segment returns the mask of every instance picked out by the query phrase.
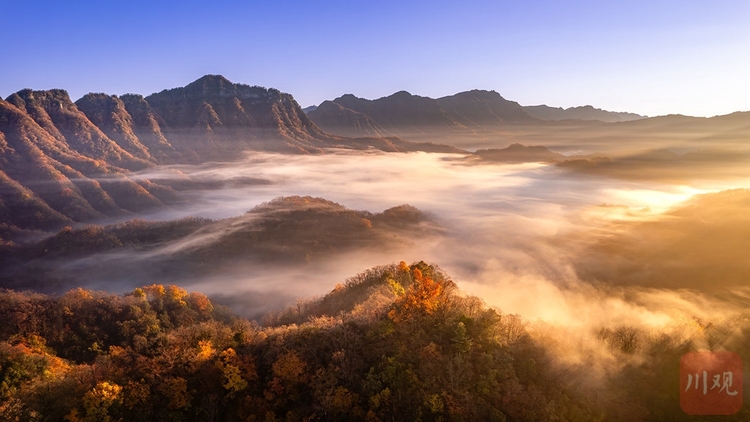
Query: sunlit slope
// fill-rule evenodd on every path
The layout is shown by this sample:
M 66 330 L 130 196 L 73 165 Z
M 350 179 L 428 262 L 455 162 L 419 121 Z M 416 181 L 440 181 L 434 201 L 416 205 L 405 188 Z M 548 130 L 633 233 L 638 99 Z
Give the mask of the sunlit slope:
M 608 283 L 665 288 L 691 288 L 707 293 L 723 294 L 728 289 L 747 289 L 750 285 L 750 261 L 747 256 L 750 249 L 750 189 L 736 189 L 712 194 L 698 195 L 650 221 L 632 222 L 619 222 L 608 228 L 603 236 L 577 240 L 588 245 L 575 258 L 573 263 L 579 276 L 586 280 L 597 280 Z
M 233 83 L 219 75 L 207 75 L 185 86 L 161 91 L 145 97 L 133 94 L 118 96 L 91 92 L 74 103 L 64 89 L 38 91 L 23 89 L 0 101 L 0 169 L 3 189 L 8 191 L 0 205 L 0 222 L 14 229 L 35 230 L 59 229 L 67 222 L 87 222 L 155 210 L 175 201 L 176 192 L 170 186 L 160 185 L 143 178 L 135 181 L 130 178 L 131 172 L 166 165 L 236 160 L 246 151 L 272 151 L 287 154 L 321 154 L 332 148 L 356 150 L 375 149 L 390 152 L 424 151 L 462 153 L 459 149 L 446 145 L 409 142 L 377 131 L 355 139 L 325 133 L 307 117 L 292 96 L 274 89 Z M 39 214 L 37 219 L 25 218 L 23 214 Z M 8 237 L 11 231 L 1 230 L 0 237 Z
M 335 286 L 328 294 L 268 315 L 261 324 L 236 317 L 201 293 L 188 291 L 175 285 L 148 284 L 119 295 L 78 288 L 56 297 L 35 293 L 0 290 L 0 315 L 6 323 L 0 326 L 0 395 L 0 415 L 6 420 L 100 420 L 114 419 L 145 421 L 160 419 L 203 421 L 208 414 L 223 420 L 262 419 L 320 419 L 421 420 L 437 421 L 449 419 L 515 421 L 538 420 L 688 420 L 680 408 L 679 359 L 684 353 L 697 350 L 733 350 L 743 359 L 750 359 L 750 321 L 746 314 L 727 311 L 722 319 L 681 318 L 650 327 L 612 318 L 600 326 L 563 328 L 543 321 L 532 321 L 488 307 L 481 299 L 463 294 L 447 274 L 432 264 L 403 262 L 369 269 Z M 731 420 L 746 420 L 749 414 L 745 407 Z M 737 383 L 726 386 L 732 391 L 740 390 Z
M 496 147 L 503 147 L 515 142 L 527 145 L 546 145 L 566 154 L 623 153 L 656 149 L 671 149 L 678 153 L 688 152 L 699 149 L 747 148 L 747 140 L 750 135 L 750 112 L 739 112 L 730 114 L 708 118 L 673 115 L 655 117 L 626 122 L 612 123 L 559 122 L 542 125 L 515 127 L 505 133 L 499 133 L 494 139 Z

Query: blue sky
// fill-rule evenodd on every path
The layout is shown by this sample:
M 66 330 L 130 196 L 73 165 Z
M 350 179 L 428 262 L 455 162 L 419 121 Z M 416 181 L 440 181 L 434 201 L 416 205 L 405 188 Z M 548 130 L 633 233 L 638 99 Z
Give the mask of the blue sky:
M 278 88 L 293 95 L 303 107 L 348 93 L 375 99 L 400 90 L 434 98 L 472 89 L 489 89 L 524 105 L 546 104 L 565 107 L 589 104 L 606 109 L 653 115 L 676 113 L 705 116 L 750 110 L 750 2 L 743 0 L 619 1 L 549 0 L 489 1 L 245 1 L 122 1 L 0 0 L 0 18 L 3 28 L 3 47 L 0 54 L 0 94 L 3 98 L 21 89 L 66 88 L 74 100 L 89 92 L 149 94 L 167 88 L 183 86 L 205 74 L 222 74 L 234 82 Z

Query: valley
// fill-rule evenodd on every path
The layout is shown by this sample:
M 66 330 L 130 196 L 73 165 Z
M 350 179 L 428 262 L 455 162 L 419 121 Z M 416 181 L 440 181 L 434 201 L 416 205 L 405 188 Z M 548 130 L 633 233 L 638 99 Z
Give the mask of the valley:
M 0 103 L 0 312 L 8 315 L 0 355 L 16 363 L 30 358 L 56 367 L 55 390 L 71 382 L 77 372 L 107 364 L 67 406 L 53 400 L 55 415 L 96 413 L 80 398 L 111 381 L 125 390 L 106 412 L 129 417 L 154 417 L 184 417 L 190 406 L 214 413 L 221 401 L 232 415 L 309 415 L 323 408 L 341 417 L 389 416 L 412 408 L 413 416 L 437 420 L 444 415 L 522 420 L 563 415 L 570 420 L 627 414 L 630 421 L 656 415 L 679 415 L 675 390 L 615 383 L 636 372 L 636 379 L 647 384 L 671 371 L 665 362 L 686 350 L 731 348 L 748 357 L 747 320 L 750 236 L 748 232 L 750 113 L 705 118 L 674 116 L 649 117 L 584 108 L 531 113 L 491 91 L 471 91 L 436 99 L 400 92 L 374 101 L 346 95 L 304 111 L 289 94 L 208 75 L 187 85 L 146 96 L 89 94 L 73 103 L 64 90 L 20 91 Z M 41 374 L 18 379 L 2 393 L 26 411 L 41 408 L 33 399 Z M 161 368 L 171 381 L 139 378 L 171 352 L 184 362 Z M 47 305 L 69 323 L 72 338 L 61 338 L 50 329 L 56 322 L 40 310 Z M 491 395 L 476 391 L 456 372 L 495 387 Z M 482 378 L 481 371 L 502 366 L 502 359 L 511 359 L 499 377 Z M 200 402 L 198 391 L 216 392 L 215 403 Z M 134 359 L 142 363 L 133 374 L 119 367 Z M 305 405 L 293 406 L 281 394 L 296 394 Z M 632 407 L 618 398 L 625 393 L 638 398 Z M 146 390 L 164 409 L 137 395 Z M 417 397 L 388 396 L 401 388 Z M 314 395 L 301 392 L 310 382 L 317 386 Z M 388 378 L 394 369 L 413 378 Z M 565 404 L 543 407 L 534 398 Z M 209 373 L 210 384 L 201 384 L 199 372 Z M 536 355 L 537 370 L 523 356 Z M 430 358 L 448 372 L 430 367 Z M 576 382 L 555 382 L 566 375 Z

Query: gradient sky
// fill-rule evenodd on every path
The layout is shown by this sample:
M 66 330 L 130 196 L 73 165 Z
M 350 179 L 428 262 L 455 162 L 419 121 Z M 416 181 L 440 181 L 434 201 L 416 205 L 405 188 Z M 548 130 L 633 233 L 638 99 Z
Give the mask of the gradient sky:
M 74 101 L 88 92 L 148 94 L 168 88 L 183 86 L 205 74 L 222 74 L 234 82 L 277 88 L 293 94 L 303 108 L 348 93 L 373 100 L 403 89 L 418 95 L 438 97 L 472 89 L 489 89 L 524 105 L 544 104 L 566 107 L 589 104 L 609 110 L 655 115 L 676 113 L 703 116 L 750 110 L 750 2 L 744 0 L 614 1 L 556 0 L 480 1 L 246 1 L 120 1 L 0 0 L 0 15 L 3 31 L 0 65 L 0 94 L 3 98 L 21 89 L 66 88 Z

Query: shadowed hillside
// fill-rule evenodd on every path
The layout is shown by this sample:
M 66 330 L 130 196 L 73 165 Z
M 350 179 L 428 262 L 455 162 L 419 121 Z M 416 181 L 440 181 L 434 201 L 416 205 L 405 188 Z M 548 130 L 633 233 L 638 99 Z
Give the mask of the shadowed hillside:
M 122 283 L 132 283 L 135 277 L 140 281 L 189 280 L 198 277 L 232 272 L 236 267 L 273 266 L 283 267 L 323 263 L 330 259 L 354 252 L 364 253 L 387 249 L 395 250 L 413 245 L 410 236 L 417 235 L 426 239 L 441 234 L 442 230 L 431 218 L 414 207 L 402 205 L 375 214 L 365 211 L 354 211 L 333 202 L 311 197 L 283 197 L 259 206 L 241 216 L 220 220 L 192 218 L 163 222 L 136 220 L 109 226 L 88 226 L 76 229 L 67 227 L 56 234 L 40 241 L 0 246 L 0 264 L 5 269 L 0 276 L 0 287 L 53 292 L 63 291 L 73 286 L 93 283 L 110 288 L 121 288 Z
M 58 89 L 43 91 L 22 90 L 0 101 L 0 200 L 0 223 L 26 230 L 48 230 L 72 222 L 88 222 L 106 217 L 122 217 L 130 213 L 156 209 L 178 198 L 172 187 L 143 180 L 130 180 L 130 172 L 164 164 L 201 163 L 213 160 L 234 160 L 245 150 L 291 153 L 324 153 L 327 148 L 345 148 L 359 150 L 374 148 L 389 152 L 423 151 L 462 152 L 454 147 L 432 143 L 413 143 L 404 141 L 374 127 L 356 139 L 327 134 L 310 120 L 291 95 L 272 89 L 233 83 L 219 75 L 207 75 L 186 86 L 162 91 L 145 97 L 132 94 L 118 96 L 99 93 L 87 94 L 73 104 L 66 91 Z

